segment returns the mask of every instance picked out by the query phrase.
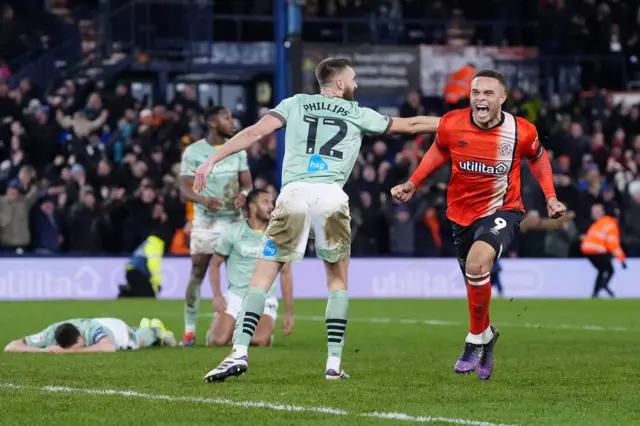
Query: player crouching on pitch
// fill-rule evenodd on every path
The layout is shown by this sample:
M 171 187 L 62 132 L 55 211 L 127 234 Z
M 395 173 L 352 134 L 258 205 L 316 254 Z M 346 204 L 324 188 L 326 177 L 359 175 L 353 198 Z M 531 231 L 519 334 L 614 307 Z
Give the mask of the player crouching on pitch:
M 213 304 L 215 315 L 206 339 L 208 346 L 226 346 L 231 344 L 233 334 L 237 317 L 242 307 L 242 301 L 247 291 L 261 246 L 263 235 L 274 207 L 273 199 L 270 193 L 263 189 L 253 189 L 247 197 L 248 220 L 233 223 L 224 233 L 211 262 L 210 279 L 213 292 Z M 255 325 L 255 333 L 251 339 L 251 345 L 268 346 L 273 342 L 273 334 L 277 317 L 278 300 L 276 296 L 277 286 L 272 286 L 267 294 L 263 315 Z M 288 335 L 292 332 L 294 323 L 292 305 L 292 280 L 290 264 L 285 264 L 280 272 L 283 298 L 285 303 L 285 315 L 283 323 L 283 335 Z M 220 282 L 220 267 L 225 262 L 228 285 L 228 293 L 223 297 Z
M 177 342 L 172 332 L 168 331 L 159 319 L 142 318 L 139 327 L 129 327 L 124 321 L 114 318 L 96 318 L 94 319 L 73 319 L 53 324 L 38 333 L 11 342 L 5 347 L 4 352 L 33 352 L 64 353 L 111 352 L 146 348 L 159 344 L 165 346 L 175 347 Z

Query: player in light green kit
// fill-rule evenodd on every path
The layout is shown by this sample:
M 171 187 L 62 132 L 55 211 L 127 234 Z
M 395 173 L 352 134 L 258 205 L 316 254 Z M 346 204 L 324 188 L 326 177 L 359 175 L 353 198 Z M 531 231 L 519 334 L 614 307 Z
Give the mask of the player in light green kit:
M 114 318 L 96 318 L 94 319 L 73 319 L 53 324 L 38 333 L 11 342 L 5 347 L 4 352 L 50 352 L 54 353 L 87 352 L 110 352 L 148 348 L 157 343 L 175 348 L 177 344 L 174 334 L 167 330 L 162 322 L 158 319 L 143 318 L 139 327 L 129 327 L 124 321 Z
M 188 200 L 194 203 L 194 218 L 190 240 L 190 250 L 192 262 L 192 268 L 186 292 L 184 312 L 185 320 L 185 333 L 179 346 L 187 347 L 195 345 L 195 336 L 202 281 L 205 277 L 208 266 L 221 236 L 232 221 L 241 218 L 241 208 L 244 204 L 248 193 L 252 188 L 252 180 L 248 165 L 246 152 L 242 151 L 230 156 L 216 165 L 212 170 L 206 190 L 198 194 L 193 191 L 195 169 L 222 147 L 226 140 L 234 134 L 235 128 L 231 114 L 225 107 L 215 107 L 205 113 L 205 118 L 209 131 L 207 138 L 193 143 L 187 147 L 182 156 L 180 176 L 180 186 L 182 195 Z
M 329 294 L 326 312 L 328 354 L 325 372 L 326 379 L 335 380 L 348 378 L 341 365 L 348 311 L 347 280 L 350 251 L 350 215 L 347 195 L 342 189 L 352 170 L 359 152 L 363 134 L 379 135 L 385 133 L 434 133 L 440 118 L 433 117 L 393 118 L 382 115 L 371 109 L 360 107 L 354 100 L 354 93 L 357 88 L 354 71 L 346 59 L 327 58 L 318 65 L 315 73 L 321 89 L 320 95 L 297 95 L 284 100 L 257 123 L 241 131 L 196 170 L 195 191 L 201 191 L 206 187 L 209 174 L 218 162 L 232 154 L 246 149 L 255 142 L 281 128 L 286 126 L 285 151 L 282 169 L 283 188 L 279 196 L 263 241 L 249 287 L 236 322 L 232 352 L 220 365 L 205 375 L 205 382 L 222 381 L 229 377 L 243 374 L 248 368 L 248 347 L 264 308 L 267 294 L 282 266 L 287 263 L 300 260 L 303 256 L 310 233 L 314 235 L 317 256 L 325 262 Z
M 249 193 L 247 200 L 248 220 L 233 223 L 226 231 L 216 249 L 216 253 L 213 258 L 210 273 L 214 307 L 216 314 L 207 335 L 207 346 L 225 346 L 230 344 L 237 316 L 241 312 L 242 301 L 248 289 L 252 274 L 261 245 L 261 240 L 273 209 L 273 198 L 269 192 L 263 189 L 254 189 Z M 264 311 L 250 343 L 257 346 L 267 346 L 271 344 L 277 316 L 278 302 L 276 294 L 277 286 L 273 285 L 267 293 Z M 291 267 L 287 263 L 280 271 L 283 298 L 285 303 L 285 315 L 283 323 L 284 336 L 290 334 L 293 328 L 292 286 Z M 226 298 L 221 292 L 220 267 L 225 262 L 228 287 Z

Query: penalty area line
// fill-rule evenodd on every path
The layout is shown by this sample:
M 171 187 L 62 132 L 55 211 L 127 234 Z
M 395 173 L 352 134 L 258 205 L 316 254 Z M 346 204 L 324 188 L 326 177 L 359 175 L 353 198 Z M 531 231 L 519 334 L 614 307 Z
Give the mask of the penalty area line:
M 403 413 L 383 412 L 360 413 L 337 408 L 313 406 L 304 406 L 258 401 L 238 401 L 222 398 L 209 398 L 186 396 L 176 396 L 144 393 L 132 390 L 97 389 L 83 388 L 75 388 L 63 386 L 40 386 L 42 387 L 20 385 L 11 383 L 0 383 L 0 389 L 8 389 L 54 393 L 71 393 L 104 396 L 114 396 L 174 402 L 186 402 L 248 408 L 260 408 L 281 411 L 304 413 L 317 413 L 340 416 L 352 416 L 374 418 L 419 423 L 444 423 L 474 426 L 517 426 L 511 425 L 499 424 L 483 421 L 444 417 L 416 416 Z

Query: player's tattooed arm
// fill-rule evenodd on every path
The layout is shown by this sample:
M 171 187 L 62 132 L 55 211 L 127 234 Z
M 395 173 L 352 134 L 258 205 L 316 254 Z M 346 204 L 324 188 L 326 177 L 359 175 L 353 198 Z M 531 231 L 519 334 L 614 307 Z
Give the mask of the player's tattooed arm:
M 199 193 L 203 190 L 206 184 L 206 178 L 216 164 L 228 156 L 247 149 L 254 143 L 278 130 L 284 126 L 283 121 L 275 116 L 267 114 L 255 124 L 244 129 L 230 139 L 217 151 L 207 159 L 204 163 L 197 167 L 195 175 L 195 191 Z
M 415 117 L 406 118 L 392 117 L 392 121 L 387 133 L 394 134 L 420 134 L 435 133 L 440 121 L 440 117 L 424 116 L 417 116 Z
M 271 115 L 267 114 L 255 124 L 244 129 L 230 139 L 214 154 L 210 158 L 207 162 L 214 164 L 231 155 L 247 149 L 256 142 L 282 128 L 284 124 L 281 120 Z

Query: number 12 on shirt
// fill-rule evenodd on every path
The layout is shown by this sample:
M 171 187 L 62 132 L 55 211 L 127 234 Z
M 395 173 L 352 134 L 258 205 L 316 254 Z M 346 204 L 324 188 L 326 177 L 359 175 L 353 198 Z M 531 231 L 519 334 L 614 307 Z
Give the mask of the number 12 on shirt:
M 332 118 L 319 118 L 306 115 L 303 118 L 304 122 L 309 123 L 309 129 L 307 139 L 306 153 L 310 155 L 315 153 L 317 133 L 319 125 L 336 127 L 338 131 L 336 134 L 320 147 L 319 152 L 320 155 L 339 159 L 343 159 L 343 152 L 332 149 L 346 137 L 348 129 L 347 124 L 344 120 Z

